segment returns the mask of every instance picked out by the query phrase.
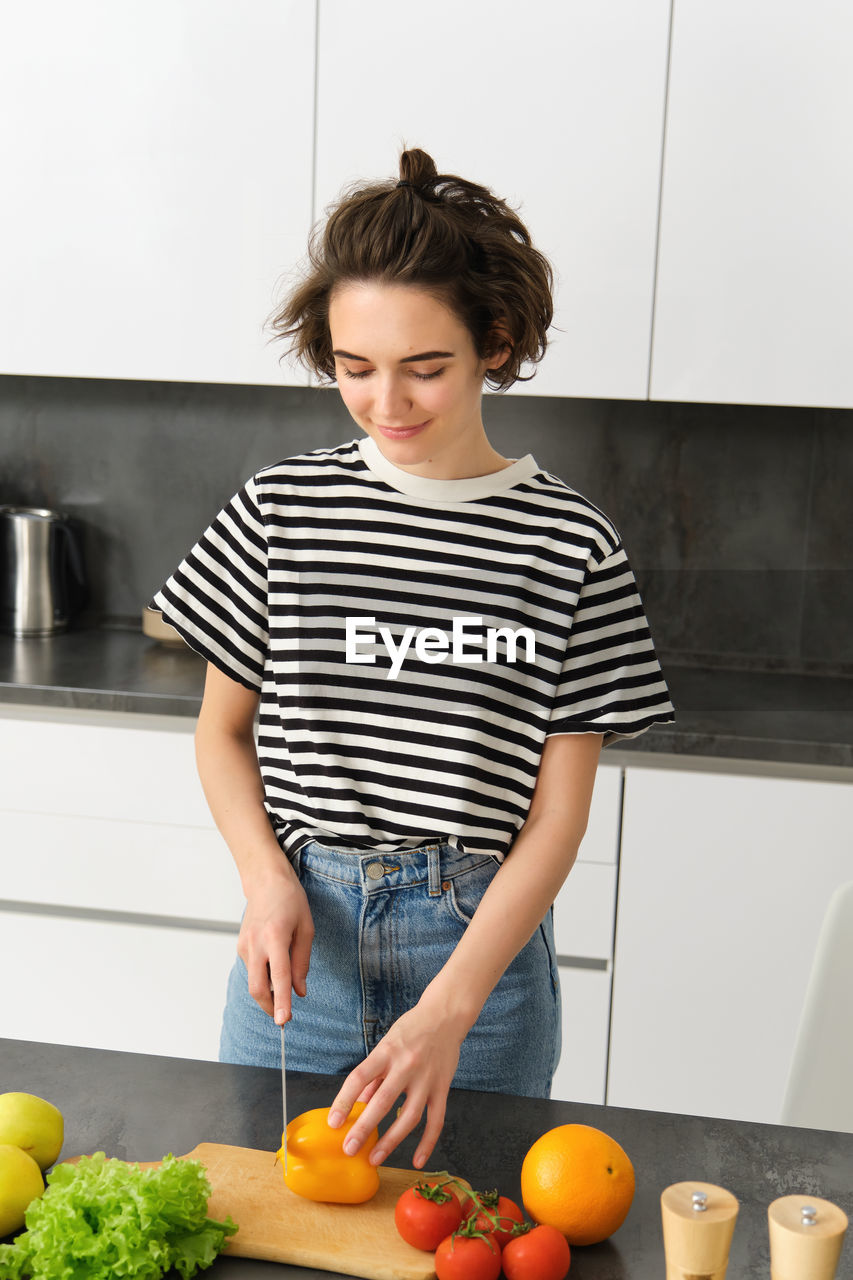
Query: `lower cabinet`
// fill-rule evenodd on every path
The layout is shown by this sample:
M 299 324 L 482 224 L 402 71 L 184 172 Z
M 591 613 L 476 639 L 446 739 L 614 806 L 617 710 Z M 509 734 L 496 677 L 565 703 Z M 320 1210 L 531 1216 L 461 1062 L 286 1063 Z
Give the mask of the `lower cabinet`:
M 778 1124 L 810 970 L 823 918 L 836 887 L 853 879 L 853 787 L 845 783 L 697 772 L 670 768 L 626 768 L 607 1099 L 611 1105 Z
M 598 1104 L 604 1103 L 608 1048 L 619 835 L 622 798 L 623 770 L 607 762 L 606 755 L 598 769 L 587 831 L 576 862 L 554 904 L 554 926 L 561 994 L 562 1054 L 552 1083 L 551 1098 Z
M 0 1020 L 6 1037 L 202 1059 L 216 1059 L 227 975 L 234 958 L 244 900 L 233 859 L 211 820 L 195 770 L 192 720 L 131 714 L 56 712 L 8 707 L 0 711 L 0 940 Z
M 178 1057 L 216 1060 L 218 1052 L 219 1033 L 227 976 L 236 953 L 237 926 L 231 933 L 172 927 L 157 923 L 139 923 L 6 911 L 0 913 L 0 961 L 4 974 L 2 1005 L 4 1035 L 15 1038 Z
M 550 1092 L 552 1098 L 588 1103 L 603 1104 L 605 1100 L 605 1086 L 607 1065 L 612 971 L 609 961 L 605 968 L 586 968 L 559 965 L 562 1024 L 562 1051 Z
M 196 773 L 191 719 L 119 713 L 79 712 L 0 706 L 0 775 L 5 779 L 0 814 L 0 972 L 17 976 L 1 985 L 0 1008 L 5 1036 L 194 1058 L 216 1059 L 226 979 L 233 960 L 244 901 L 233 861 L 208 812 Z M 578 859 L 555 904 L 554 919 L 561 984 L 563 1051 L 552 1089 L 553 1097 L 601 1103 L 605 1091 L 622 773 L 605 759 L 598 772 L 588 828 Z
M 587 832 L 577 860 L 553 906 L 562 1009 L 562 1053 L 551 1090 L 556 1099 L 778 1123 L 818 933 L 833 890 L 853 877 L 853 785 L 668 767 L 645 767 L 606 752 L 597 776 Z M 191 719 L 0 706 L 0 1022 L 5 1036 L 168 1055 L 216 1059 L 226 980 L 234 955 L 244 900 L 232 858 L 211 820 L 196 773 Z

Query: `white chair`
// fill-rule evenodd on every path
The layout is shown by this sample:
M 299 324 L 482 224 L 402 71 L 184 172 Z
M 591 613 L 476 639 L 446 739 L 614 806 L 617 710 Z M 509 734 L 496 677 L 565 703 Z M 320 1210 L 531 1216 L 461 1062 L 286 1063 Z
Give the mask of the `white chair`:
M 853 881 L 840 887 L 832 897 L 821 928 L 806 995 L 781 1115 L 781 1123 L 853 1133 Z

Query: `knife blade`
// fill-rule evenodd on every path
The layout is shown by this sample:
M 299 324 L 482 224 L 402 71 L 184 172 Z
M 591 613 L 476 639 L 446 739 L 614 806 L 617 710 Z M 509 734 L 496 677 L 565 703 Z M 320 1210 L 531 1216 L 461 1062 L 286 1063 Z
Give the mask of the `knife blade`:
M 287 1126 L 288 1122 L 287 1115 L 286 1074 L 285 1035 L 285 1025 L 283 1022 L 280 1029 L 281 1033 L 281 1063 L 282 1085 L 283 1129 L 283 1138 L 284 1158 L 283 1163 L 285 1176 L 287 1172 Z

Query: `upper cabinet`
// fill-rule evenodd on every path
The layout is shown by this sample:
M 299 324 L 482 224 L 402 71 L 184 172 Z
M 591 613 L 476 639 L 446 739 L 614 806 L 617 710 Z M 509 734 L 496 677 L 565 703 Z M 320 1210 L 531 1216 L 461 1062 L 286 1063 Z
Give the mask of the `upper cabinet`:
M 308 386 L 309 374 L 286 359 L 264 323 L 304 263 L 309 232 L 350 182 L 395 176 L 401 148 L 422 147 L 440 168 L 487 184 L 516 208 L 555 269 L 555 313 L 548 351 L 531 382 L 516 384 L 510 394 L 853 407 L 853 288 L 853 167 L 852 7 L 837 0 L 717 0 L 535 0 L 521 11 L 509 0 L 436 0 L 427 11 L 391 0 L 179 0 L 32 0 L 0 8 L 0 168 L 5 180 L 0 210 L 0 373 Z
M 461 4 L 456 0 L 435 0 L 428 10 L 387 0 L 354 5 L 345 0 L 322 0 L 319 12 L 316 182 L 317 217 L 349 181 L 396 176 L 400 149 L 416 146 L 431 153 L 440 172 L 455 173 L 486 185 L 519 209 L 536 245 L 551 260 L 557 279 L 554 325 L 547 353 L 532 381 L 516 385 L 512 391 L 538 395 L 643 399 L 647 394 L 670 0 L 543 1 L 521 8 L 510 0 Z
M 315 4 L 306 0 L 161 0 L 116 4 L 106 0 L 30 0 L 28 4 L 4 5 L 0 21 L 0 114 L 5 124 L 0 150 L 4 182 L 0 213 L 3 303 L 0 315 L 0 372 L 128 379 L 307 385 L 307 375 L 279 362 L 280 348 L 262 327 L 275 302 L 275 283 L 303 256 L 311 221 L 315 28 Z
M 853 407 L 853 254 L 850 235 L 853 222 L 853 81 L 849 72 L 853 47 L 853 7 L 838 0 L 714 0 L 675 0 L 664 165 L 659 258 L 650 395 L 657 400 Z

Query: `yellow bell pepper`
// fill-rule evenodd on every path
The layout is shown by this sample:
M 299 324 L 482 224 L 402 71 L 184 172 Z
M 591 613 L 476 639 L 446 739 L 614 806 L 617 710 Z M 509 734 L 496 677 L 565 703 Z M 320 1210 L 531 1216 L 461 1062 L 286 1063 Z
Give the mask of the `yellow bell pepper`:
M 330 1108 L 313 1109 L 296 1117 L 288 1123 L 277 1158 L 283 1162 L 285 1142 L 287 1149 L 287 1169 L 283 1176 L 286 1186 L 297 1195 L 316 1201 L 347 1204 L 363 1203 L 375 1195 L 380 1183 L 378 1168 L 369 1164 L 368 1157 L 378 1138 L 378 1127 L 371 1132 L 358 1152 L 351 1156 L 343 1153 L 343 1142 L 366 1104 L 356 1102 L 342 1126 L 336 1129 L 329 1127 L 327 1121 Z

